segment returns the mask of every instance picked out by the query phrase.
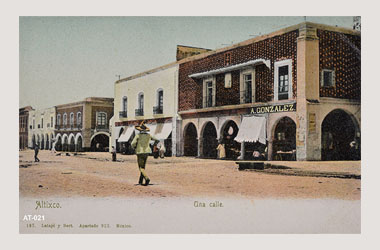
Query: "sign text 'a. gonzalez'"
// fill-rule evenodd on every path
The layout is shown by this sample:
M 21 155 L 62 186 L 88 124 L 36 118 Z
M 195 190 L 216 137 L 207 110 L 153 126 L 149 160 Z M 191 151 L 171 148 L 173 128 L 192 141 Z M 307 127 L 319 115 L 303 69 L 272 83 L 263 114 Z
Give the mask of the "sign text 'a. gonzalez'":
M 252 107 L 250 113 L 253 114 L 273 113 L 282 112 L 292 112 L 296 111 L 296 103 L 291 103 L 293 104 L 283 104 L 267 106 Z

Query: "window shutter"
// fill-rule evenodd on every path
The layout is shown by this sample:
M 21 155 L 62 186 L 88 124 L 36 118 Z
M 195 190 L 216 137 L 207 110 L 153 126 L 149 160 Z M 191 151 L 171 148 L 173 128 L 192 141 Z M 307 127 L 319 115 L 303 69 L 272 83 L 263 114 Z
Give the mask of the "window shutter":
M 232 84 L 232 78 L 231 73 L 226 73 L 225 76 L 225 88 L 231 88 Z

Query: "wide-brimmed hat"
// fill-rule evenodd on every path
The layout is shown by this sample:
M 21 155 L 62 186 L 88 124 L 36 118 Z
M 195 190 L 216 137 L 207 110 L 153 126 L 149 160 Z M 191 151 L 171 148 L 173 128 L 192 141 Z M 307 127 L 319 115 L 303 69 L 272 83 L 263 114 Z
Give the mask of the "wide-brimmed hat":
M 140 124 L 140 125 L 135 126 L 135 129 L 141 131 L 150 131 L 150 129 L 146 126 L 144 121 L 143 120 Z

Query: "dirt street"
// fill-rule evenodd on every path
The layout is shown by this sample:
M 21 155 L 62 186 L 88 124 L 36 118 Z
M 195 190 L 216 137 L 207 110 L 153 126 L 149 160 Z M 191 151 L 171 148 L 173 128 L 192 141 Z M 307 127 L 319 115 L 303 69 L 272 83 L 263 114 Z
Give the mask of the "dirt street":
M 39 156 L 40 162 L 35 163 L 32 150 L 20 151 L 19 182 L 20 197 L 174 197 L 192 197 L 196 196 L 242 198 L 330 198 L 348 200 L 360 200 L 361 179 L 353 179 L 282 175 L 250 171 L 239 171 L 234 161 L 209 160 L 183 157 L 170 157 L 163 159 L 148 158 L 147 167 L 147 173 L 151 179 L 151 185 L 147 186 L 137 185 L 139 173 L 135 156 L 118 155 L 118 162 L 111 162 L 111 153 L 103 153 L 87 152 L 74 156 L 72 152 L 69 157 L 63 153 L 59 157 L 47 150 L 41 150 Z M 309 168 L 335 172 L 344 171 L 360 172 L 360 162 L 339 162 L 319 163 L 313 162 Z M 303 163 L 293 162 L 294 166 L 301 169 Z

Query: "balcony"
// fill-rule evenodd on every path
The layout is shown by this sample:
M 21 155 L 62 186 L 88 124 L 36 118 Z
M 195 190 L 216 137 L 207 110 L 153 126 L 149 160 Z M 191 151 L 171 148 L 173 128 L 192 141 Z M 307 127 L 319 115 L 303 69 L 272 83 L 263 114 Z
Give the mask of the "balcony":
M 99 131 L 100 130 L 108 130 L 109 128 L 108 124 L 98 124 L 95 126 L 95 130 Z
M 144 116 L 144 110 L 142 109 L 135 109 L 135 116 Z
M 119 118 L 127 118 L 127 111 L 120 111 L 119 114 Z
M 252 93 L 249 91 L 242 91 L 241 94 L 241 103 L 252 103 Z
M 163 107 L 161 106 L 154 106 L 153 109 L 153 114 L 163 114 Z

